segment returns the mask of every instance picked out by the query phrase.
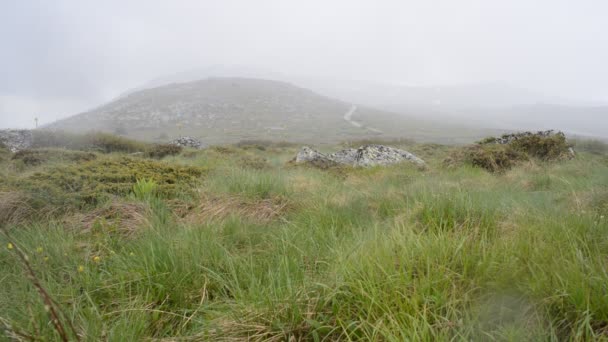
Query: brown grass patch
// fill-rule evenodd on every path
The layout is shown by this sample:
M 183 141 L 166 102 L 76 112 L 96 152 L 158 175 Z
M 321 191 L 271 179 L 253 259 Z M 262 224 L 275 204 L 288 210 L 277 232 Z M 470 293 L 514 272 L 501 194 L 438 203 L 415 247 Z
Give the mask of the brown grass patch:
M 26 196 L 18 192 L 0 192 L 0 225 L 5 224 L 18 224 L 26 220 L 31 219 L 31 215 L 35 213 L 29 204 Z
M 102 231 L 107 232 L 116 232 L 122 235 L 128 236 L 132 236 L 143 227 L 149 225 L 148 217 L 149 207 L 142 203 L 128 202 L 116 200 L 103 207 L 94 210 L 85 214 L 78 214 L 68 219 L 66 223 L 70 224 L 83 232 L 89 233 Z
M 200 204 L 189 210 L 187 214 L 183 216 L 183 221 L 190 223 L 202 223 L 208 221 L 220 220 L 232 215 L 236 215 L 263 223 L 268 223 L 282 216 L 289 209 L 289 202 L 283 198 L 277 197 L 266 199 L 248 199 L 236 196 L 215 196 L 204 194 L 201 198 Z

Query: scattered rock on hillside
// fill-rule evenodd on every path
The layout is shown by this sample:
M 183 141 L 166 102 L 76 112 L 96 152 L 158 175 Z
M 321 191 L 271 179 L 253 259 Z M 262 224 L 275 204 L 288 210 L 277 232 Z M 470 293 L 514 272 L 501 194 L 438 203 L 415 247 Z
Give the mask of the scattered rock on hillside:
M 302 163 L 308 163 L 321 168 L 325 168 L 337 165 L 338 163 L 334 161 L 326 155 L 304 145 L 297 154 L 295 158 L 295 163 L 299 164 Z
M 32 146 L 33 141 L 32 132 L 29 130 L 12 130 L 0 130 L 0 144 L 6 146 L 12 153 L 17 152 L 22 150 L 27 149 Z
M 356 166 L 366 166 L 387 165 L 394 164 L 406 161 L 410 161 L 420 166 L 425 165 L 424 161 L 411 153 L 403 150 L 381 145 L 366 145 L 361 147 L 357 150 L 356 161 Z
M 303 146 L 299 152 L 297 154 L 295 158 L 295 162 L 298 163 L 309 162 L 314 161 L 320 159 L 325 159 L 328 157 L 323 154 L 315 150 L 310 148 L 307 146 Z
M 329 155 L 325 155 L 315 150 L 305 146 L 297 153 L 295 160 L 296 163 L 310 163 L 316 166 L 321 165 L 328 165 L 335 164 L 348 165 L 358 167 L 364 167 L 382 165 L 389 165 L 409 161 L 421 166 L 425 165 L 424 161 L 409 152 L 391 147 L 380 145 L 365 145 L 356 149 L 352 148 L 339 151 Z
M 328 157 L 333 160 L 339 163 L 344 164 L 353 165 L 356 163 L 357 159 L 358 149 L 353 148 L 350 148 L 343 150 L 330 154 Z
M 170 142 L 171 145 L 174 145 L 182 147 L 200 149 L 204 148 L 205 146 L 201 141 L 195 138 L 187 136 L 182 137 L 178 138 Z

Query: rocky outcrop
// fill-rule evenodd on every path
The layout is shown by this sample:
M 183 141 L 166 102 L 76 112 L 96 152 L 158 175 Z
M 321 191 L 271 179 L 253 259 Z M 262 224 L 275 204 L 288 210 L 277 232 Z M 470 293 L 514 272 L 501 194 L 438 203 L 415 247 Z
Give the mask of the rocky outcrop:
M 295 158 L 295 163 L 310 163 L 317 166 L 322 165 L 348 165 L 356 167 L 366 167 L 382 165 L 390 165 L 408 161 L 424 167 L 425 161 L 406 151 L 391 147 L 382 145 L 365 145 L 356 149 L 352 148 L 343 150 L 327 155 L 319 152 L 306 146 L 299 151 Z
M 170 142 L 171 145 L 174 145 L 182 147 L 200 149 L 204 148 L 205 146 L 201 141 L 195 138 L 187 136 L 182 137 L 178 138 Z
M 356 166 L 366 166 L 387 165 L 399 163 L 406 161 L 412 162 L 418 165 L 422 166 L 426 163 L 421 159 L 409 152 L 402 150 L 382 145 L 368 145 L 361 147 L 357 150 L 356 161 Z
M 358 149 L 352 148 L 347 149 L 343 150 L 330 154 L 328 157 L 333 160 L 341 164 L 344 164 L 353 165 L 357 162 Z
M 296 164 L 307 163 L 321 168 L 325 168 L 338 165 L 338 163 L 333 160 L 328 156 L 313 149 L 307 146 L 303 146 L 297 154 L 294 160 Z
M 17 152 L 31 147 L 33 140 L 32 132 L 29 130 L 0 130 L 0 145 L 4 145 L 12 152 Z

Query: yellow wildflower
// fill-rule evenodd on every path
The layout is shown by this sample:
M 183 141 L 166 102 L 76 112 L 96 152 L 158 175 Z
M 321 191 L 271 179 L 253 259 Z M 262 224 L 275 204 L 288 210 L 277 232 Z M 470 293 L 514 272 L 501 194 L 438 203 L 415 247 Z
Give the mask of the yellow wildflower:
M 99 263 L 101 261 L 101 257 L 99 256 L 94 256 L 93 259 L 94 262 Z
M 80 265 L 78 268 L 78 272 L 84 272 L 84 266 Z
M 8 249 L 11 250 L 15 247 L 14 246 L 12 243 L 8 243 L 7 246 Z
M 41 247 L 39 247 L 35 250 L 39 253 L 42 253 L 43 252 L 43 248 Z

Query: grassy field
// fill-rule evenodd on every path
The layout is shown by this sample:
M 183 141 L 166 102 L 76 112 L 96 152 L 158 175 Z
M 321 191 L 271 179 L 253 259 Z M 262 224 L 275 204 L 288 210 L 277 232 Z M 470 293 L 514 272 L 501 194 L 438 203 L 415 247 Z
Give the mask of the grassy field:
M 424 170 L 408 164 L 381 168 L 321 170 L 287 163 L 295 154 L 298 146 L 264 143 L 214 147 L 201 151 L 186 150 L 160 160 L 119 152 L 78 155 L 71 151 L 51 149 L 53 158 L 18 158 L 0 152 L 0 219 L 5 234 L 0 234 L 0 340 L 60 340 L 64 329 L 66 339 L 87 341 L 188 340 L 315 341 L 354 340 L 369 341 L 502 340 L 608 340 L 608 159 L 605 145 L 578 142 L 592 152 L 579 151 L 575 159 L 550 162 L 527 160 L 504 172 L 492 173 L 466 164 L 446 166 L 444 159 L 459 147 L 410 143 L 395 143 L 428 161 Z

